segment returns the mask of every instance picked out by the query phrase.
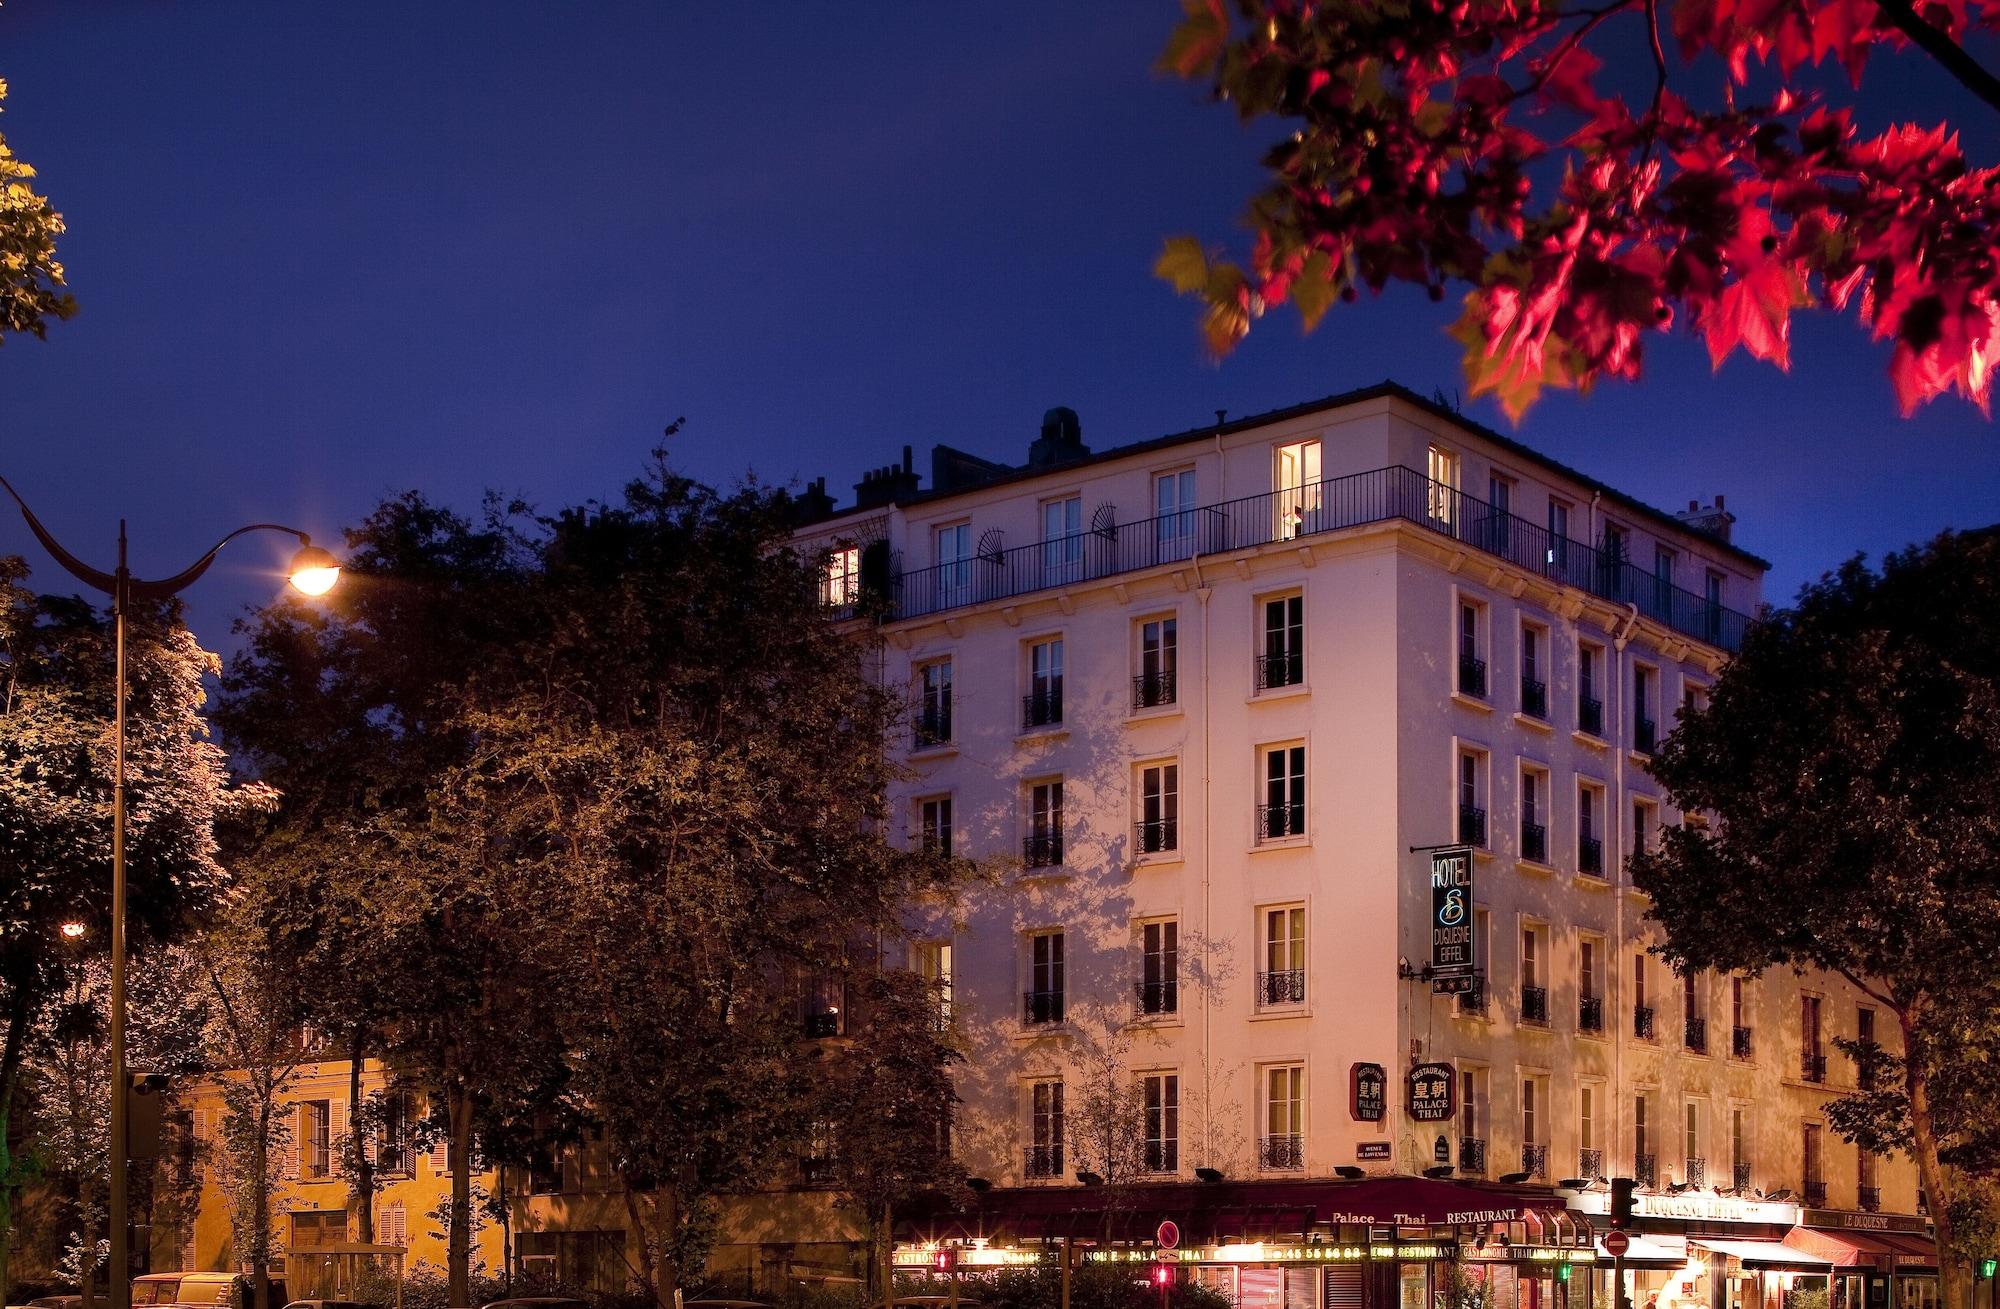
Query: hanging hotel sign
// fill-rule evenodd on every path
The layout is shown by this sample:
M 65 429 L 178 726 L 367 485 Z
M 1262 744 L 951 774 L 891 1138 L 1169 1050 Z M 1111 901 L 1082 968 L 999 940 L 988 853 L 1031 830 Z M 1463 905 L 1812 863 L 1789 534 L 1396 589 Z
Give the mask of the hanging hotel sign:
M 1430 972 L 1432 978 L 1470 978 L 1475 970 L 1473 918 L 1473 856 L 1470 846 L 1456 846 L 1432 851 L 1430 876 L 1432 897 Z
M 1381 1064 L 1357 1062 L 1350 1067 L 1350 1109 L 1353 1120 L 1365 1122 L 1382 1122 L 1386 1111 L 1386 1072 Z
M 1412 1118 L 1420 1122 L 1440 1122 L 1450 1120 L 1454 1114 L 1454 1071 L 1450 1065 L 1432 1062 L 1413 1065 L 1406 1075 L 1406 1106 Z

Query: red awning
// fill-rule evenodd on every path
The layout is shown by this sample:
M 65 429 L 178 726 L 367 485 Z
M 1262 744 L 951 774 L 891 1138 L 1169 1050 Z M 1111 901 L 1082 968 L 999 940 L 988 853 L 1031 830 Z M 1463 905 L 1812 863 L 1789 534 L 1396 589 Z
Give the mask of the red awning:
M 1819 1228 L 1795 1227 L 1785 1236 L 1785 1243 L 1837 1266 L 1873 1268 L 1886 1271 L 1899 1267 L 1930 1267 L 1936 1264 L 1935 1247 L 1932 1242 L 1914 1233 L 1833 1231 Z

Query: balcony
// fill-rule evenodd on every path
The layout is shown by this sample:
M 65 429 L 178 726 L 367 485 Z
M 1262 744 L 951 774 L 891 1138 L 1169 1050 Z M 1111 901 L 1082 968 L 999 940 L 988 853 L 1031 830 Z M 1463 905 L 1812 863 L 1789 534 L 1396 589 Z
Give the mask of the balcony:
M 1485 809 L 1474 806 L 1461 805 L 1458 812 L 1458 839 L 1461 844 L 1484 847 L 1487 842 L 1487 814 Z
M 1598 698 L 1580 698 L 1578 702 L 1578 730 L 1590 735 L 1603 737 L 1603 702 Z
M 1468 655 L 1461 655 L 1458 664 L 1458 689 L 1462 694 L 1484 699 L 1487 693 L 1487 666 L 1484 660 Z
M 1028 1146 L 1024 1152 L 1024 1176 L 1030 1179 L 1052 1179 L 1062 1177 L 1064 1170 L 1064 1152 L 1061 1144 L 1045 1144 Z
M 1635 1006 L 1633 1012 L 1633 1030 L 1635 1038 L 1649 1041 L 1654 1039 L 1654 1010 L 1648 1006 Z
M 1153 1174 L 1170 1174 L 1178 1172 L 1178 1140 L 1150 1140 L 1143 1143 L 1142 1154 L 1142 1171 Z
M 1471 979 L 1468 989 L 1459 993 L 1457 999 L 1457 1009 L 1460 1015 L 1484 1017 L 1487 1011 L 1487 996 L 1485 978 L 1481 976 L 1476 976 Z
M 1065 992 L 1060 990 L 1025 991 L 1024 996 L 1023 1023 L 1033 1026 L 1059 1024 L 1065 1020 Z
M 1059 867 L 1063 862 L 1064 854 L 1062 834 L 1058 831 L 1033 831 L 1023 839 L 1023 864 L 1029 868 Z
M 1520 685 L 1521 713 L 1529 717 L 1542 720 L 1547 720 L 1547 688 L 1545 682 L 1523 676 Z
M 1305 832 L 1305 807 L 1302 802 L 1257 806 L 1256 841 L 1260 843 L 1303 836 Z
M 1691 1053 L 1706 1054 L 1708 1049 L 1706 1025 L 1705 1019 L 1698 1017 L 1687 1017 L 1684 1021 L 1684 1048 Z
M 1604 1176 L 1601 1148 L 1583 1147 L 1578 1151 L 1578 1177 L 1587 1181 Z
M 1022 697 L 1022 730 L 1027 731 L 1061 724 L 1063 720 L 1063 695 L 1060 687 L 1032 692 Z
M 1177 702 L 1176 672 L 1171 671 L 1138 674 L 1133 680 L 1133 709 L 1138 710 L 1171 705 Z
M 1269 652 L 1255 656 L 1253 660 L 1254 687 L 1257 692 L 1303 684 L 1304 679 L 1303 657 L 1301 651 Z
M 1579 998 L 1578 1015 L 1578 1028 L 1580 1032 L 1601 1033 L 1604 1027 L 1602 998 L 1597 996 L 1584 996 Z
M 1473 1137 L 1462 1137 L 1459 1142 L 1458 1170 L 1470 1177 L 1483 1177 L 1487 1170 L 1487 1143 L 1485 1139 Z
M 1656 1157 L 1650 1153 L 1637 1153 L 1634 1157 L 1634 1178 L 1641 1186 L 1652 1187 L 1657 1185 Z
M 1303 1168 L 1303 1137 L 1299 1134 L 1280 1134 L 1261 1137 L 1259 1144 L 1259 1165 L 1266 1170 L 1294 1171 Z
M 1824 1084 L 1826 1078 L 1826 1057 L 1821 1053 L 1807 1052 L 1802 1056 L 1801 1067 L 1801 1079 L 1807 1082 Z
M 1521 842 L 1521 858 L 1535 863 L 1547 863 L 1547 829 L 1545 825 L 1524 821 L 1521 826 L 1520 836 Z
M 1520 1016 L 1522 1022 L 1545 1026 L 1548 1022 L 1548 995 L 1546 987 L 1523 985 L 1520 991 Z
M 1522 1146 L 1521 1163 L 1521 1171 L 1525 1172 L 1531 1180 L 1542 1180 L 1547 1176 L 1548 1148 L 1545 1144 L 1526 1143 Z
M 1806 1179 L 1802 1185 L 1802 1192 L 1806 1206 L 1816 1208 L 1825 1206 L 1827 1199 L 1827 1185 L 1824 1180 Z
M 1578 867 L 1580 872 L 1601 877 L 1603 873 L 1603 864 L 1602 843 L 1599 839 L 1586 836 L 1579 839 L 1578 848 Z
M 1304 1004 L 1306 991 L 1305 970 L 1301 969 L 1260 972 L 1258 976 L 1259 1008 L 1277 1007 Z
M 1154 820 L 1135 823 L 1135 846 L 1141 854 L 1152 854 L 1172 852 L 1178 849 L 1177 830 L 1177 820 L 1171 819 Z
M 1881 1195 L 1879 1186 L 1862 1185 L 1857 1188 L 1858 1207 L 1863 1211 L 1872 1213 L 1880 1211 Z
M 1707 1186 L 1706 1163 L 1705 1157 L 1689 1156 L 1684 1159 L 1683 1183 L 1693 1188 L 1703 1188 Z
M 1139 1012 L 1144 1015 L 1163 1015 L 1177 1013 L 1178 985 L 1176 980 L 1142 981 L 1135 984 Z
M 815 1004 L 801 1008 L 800 1023 L 802 1034 L 808 1039 L 820 1039 L 840 1036 L 843 1030 L 842 1013 L 837 1007 L 825 1007 Z
M 1634 722 L 1633 749 L 1639 753 L 1651 755 L 1655 750 L 1657 730 L 1654 720 L 1639 715 Z
M 1622 605 L 1634 604 L 1644 617 L 1730 653 L 1739 648 L 1748 617 L 1710 602 L 1705 596 L 1663 583 L 1627 560 L 1564 537 L 1402 466 L 1387 467 L 1126 523 L 1105 523 L 1054 541 L 1036 542 L 898 574 L 889 580 L 885 618 L 893 622 L 1188 560 L 1398 519 Z M 1283 511 L 1296 503 L 1306 506 L 1298 515 Z
M 1740 1192 L 1749 1190 L 1751 1186 L 1752 1170 L 1750 1163 L 1746 1161 L 1740 1161 L 1733 1164 L 1732 1175 L 1733 1187 Z
M 1753 1058 L 1754 1049 L 1752 1028 L 1737 1026 L 1732 1028 L 1731 1043 L 1731 1054 L 1735 1059 L 1746 1060 Z
M 913 724 L 913 746 L 918 749 L 930 748 L 948 743 L 952 738 L 952 715 L 949 707 L 937 708 L 927 708 L 920 713 Z

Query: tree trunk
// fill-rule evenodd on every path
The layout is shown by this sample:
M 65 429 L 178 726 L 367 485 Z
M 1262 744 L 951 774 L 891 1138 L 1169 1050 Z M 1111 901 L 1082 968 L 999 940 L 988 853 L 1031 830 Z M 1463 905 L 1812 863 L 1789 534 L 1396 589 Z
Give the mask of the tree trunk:
M 251 1207 L 251 1249 L 254 1309 L 271 1309 L 269 1272 L 270 1226 L 269 1148 L 274 1090 L 259 1086 L 260 1102 L 257 1109 L 257 1130 L 252 1146 Z
M 349 1081 L 349 1139 L 351 1184 L 349 1206 L 355 1217 L 357 1241 L 373 1244 L 375 1237 L 373 1198 L 375 1189 L 374 1168 L 368 1157 L 365 1131 L 354 1128 L 355 1121 L 367 1121 L 367 1115 L 362 1113 L 362 1069 L 366 1048 L 366 1029 L 358 1024 L 352 1034 L 349 1047 L 350 1070 Z
M 469 1092 L 454 1081 L 447 1088 L 447 1105 L 449 1122 L 448 1159 L 451 1177 L 447 1263 L 448 1282 L 447 1295 L 448 1305 L 455 1309 L 470 1305 L 469 1267 L 470 1263 L 472 1103 Z
M 893 1301 L 893 1209 L 885 1200 L 877 1206 L 872 1216 L 870 1236 L 871 1242 L 868 1277 L 870 1285 L 869 1304 L 885 1304 Z
M 1940 1163 L 1928 1083 L 1927 1055 L 1912 1043 L 1914 1016 L 1907 1012 L 1900 1016 L 1903 1031 L 1905 1080 L 1912 1133 L 1912 1150 L 1935 1229 L 1942 1309 L 1971 1309 L 1973 1288 L 1970 1269 L 1953 1248 L 1952 1200 L 1956 1197 Z
M 652 1230 L 643 1212 L 640 1197 L 629 1179 L 621 1177 L 622 1196 L 632 1231 L 638 1239 L 639 1270 L 643 1291 L 657 1299 L 658 1294 Z
M 656 1269 L 656 1304 L 659 1309 L 680 1309 L 680 1271 L 676 1248 L 678 1244 L 679 1200 L 677 1192 L 670 1186 L 663 1186 L 657 1191 L 654 1210 L 659 1229 Z
M 29 1024 L 35 1005 L 30 992 L 17 982 L 10 986 L 11 998 L 4 1043 L 0 1045 L 0 1305 L 6 1304 L 14 1229 L 14 1207 L 22 1186 L 15 1172 L 16 1162 L 8 1143 L 11 1124 L 11 1107 L 14 1102 Z

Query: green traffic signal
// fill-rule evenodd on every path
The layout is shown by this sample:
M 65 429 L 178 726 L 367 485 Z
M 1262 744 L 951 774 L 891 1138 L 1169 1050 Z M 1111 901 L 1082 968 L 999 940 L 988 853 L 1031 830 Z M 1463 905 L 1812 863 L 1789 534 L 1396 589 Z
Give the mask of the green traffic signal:
M 2000 1260 L 1988 1258 L 1981 1261 L 1979 1268 L 1979 1273 L 1982 1278 L 1992 1279 L 1996 1276 L 1996 1271 L 2000 1271 Z

